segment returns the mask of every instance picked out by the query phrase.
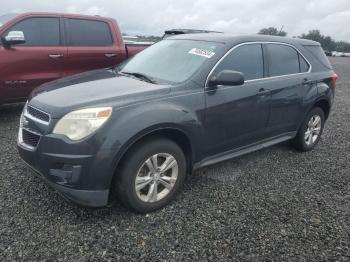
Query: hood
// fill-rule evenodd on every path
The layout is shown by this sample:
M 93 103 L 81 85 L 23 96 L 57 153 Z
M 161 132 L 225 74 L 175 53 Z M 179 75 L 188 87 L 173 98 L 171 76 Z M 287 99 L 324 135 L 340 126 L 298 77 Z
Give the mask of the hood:
M 167 85 L 162 85 L 154 84 L 139 80 L 134 78 L 121 75 L 110 69 L 104 69 L 100 70 L 96 70 L 64 78 L 45 84 L 33 91 L 29 99 L 29 104 L 46 112 L 50 113 L 52 118 L 59 118 L 63 115 L 74 110 L 90 107 L 106 106 L 119 107 L 133 104 L 138 102 L 145 101 L 164 96 L 170 92 L 170 87 Z

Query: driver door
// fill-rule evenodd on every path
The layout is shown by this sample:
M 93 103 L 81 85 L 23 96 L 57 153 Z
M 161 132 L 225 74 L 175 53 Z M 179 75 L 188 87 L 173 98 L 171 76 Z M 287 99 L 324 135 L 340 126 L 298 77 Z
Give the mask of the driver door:
M 262 46 L 261 44 L 245 44 L 233 49 L 218 65 L 210 76 L 215 76 L 223 70 L 230 70 L 242 72 L 245 78 L 245 83 L 240 86 L 218 86 L 214 90 L 206 89 L 205 93 L 206 103 L 206 120 L 205 124 L 207 132 L 206 138 L 209 142 L 208 155 L 213 155 L 248 145 L 252 144 L 264 138 L 269 116 L 271 95 L 269 89 L 269 84 L 264 79 L 264 64 Z
M 31 17 L 20 21 L 16 24 L 5 31 L 4 36 L 13 31 L 22 31 L 24 35 L 26 43 L 24 44 L 10 46 L 0 45 L 0 101 L 5 103 L 10 102 L 25 101 L 32 90 L 44 83 L 60 78 L 64 76 L 64 61 L 67 54 L 67 48 L 61 44 L 60 23 L 60 18 L 56 17 Z

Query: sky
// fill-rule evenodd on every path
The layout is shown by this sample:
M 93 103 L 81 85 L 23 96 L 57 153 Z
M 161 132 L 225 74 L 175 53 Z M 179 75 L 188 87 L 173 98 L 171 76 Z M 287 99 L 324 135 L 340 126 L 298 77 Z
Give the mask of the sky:
M 126 0 L 59 0 L 55 1 L 49 0 L 13 0 L 2 2 L 0 10 L 1 14 L 12 12 L 25 12 L 29 11 L 50 12 L 62 12 L 113 17 L 117 20 L 123 32 L 128 34 L 155 35 L 161 35 L 165 30 L 175 28 L 207 29 L 221 31 L 236 34 L 255 34 L 262 28 L 271 26 L 279 28 L 283 27 L 290 37 L 299 35 L 313 29 L 319 29 L 322 34 L 329 35 L 336 40 L 350 41 L 350 0 L 228 0 Z

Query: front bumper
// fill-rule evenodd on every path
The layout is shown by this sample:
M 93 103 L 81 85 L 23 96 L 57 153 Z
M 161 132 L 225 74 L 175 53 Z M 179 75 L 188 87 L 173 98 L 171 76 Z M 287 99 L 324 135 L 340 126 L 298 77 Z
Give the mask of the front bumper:
M 88 161 L 89 158 L 74 156 L 53 156 L 39 155 L 34 151 L 29 150 L 19 143 L 18 144 L 18 149 L 20 156 L 26 164 L 48 184 L 60 194 L 69 200 L 79 205 L 90 207 L 100 207 L 108 205 L 109 189 L 94 189 L 90 190 L 86 189 L 79 189 L 79 184 L 75 183 L 85 174 L 80 173 L 84 168 L 84 162 Z
M 70 200 L 80 205 L 92 207 L 100 207 L 108 204 L 109 190 L 114 172 L 113 157 L 113 150 L 109 147 L 103 144 L 104 139 L 99 137 L 98 135 L 79 143 L 74 143 L 65 137 L 51 134 L 50 130 L 55 123 L 53 119 L 46 123 L 28 116 L 25 112 L 21 117 L 17 146 L 20 157 L 54 189 Z
M 68 186 L 68 183 L 81 175 L 82 166 L 80 164 L 85 161 L 82 159 L 78 159 L 75 157 L 59 157 L 49 158 L 38 156 L 32 151 L 29 150 L 18 143 L 18 148 L 19 154 L 23 161 L 50 186 L 67 199 L 79 205 L 90 207 L 100 207 L 108 205 L 109 189 L 101 190 L 87 190 L 79 189 L 76 187 Z M 63 164 L 63 168 L 60 169 L 48 168 L 53 167 L 58 163 L 72 163 L 74 162 L 77 164 L 71 165 L 71 169 L 67 164 Z

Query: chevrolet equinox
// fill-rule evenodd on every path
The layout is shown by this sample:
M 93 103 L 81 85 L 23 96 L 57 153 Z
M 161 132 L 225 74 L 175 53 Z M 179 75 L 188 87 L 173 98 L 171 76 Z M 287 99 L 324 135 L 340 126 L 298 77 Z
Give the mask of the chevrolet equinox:
M 288 140 L 298 151 L 310 151 L 318 143 L 332 106 L 337 76 L 334 72 L 319 43 L 307 40 L 265 36 L 232 36 L 224 34 L 195 34 L 175 36 L 159 42 L 138 54 L 133 58 L 116 67 L 88 72 L 47 83 L 32 92 L 21 116 L 18 140 L 19 153 L 25 162 L 63 196 L 81 205 L 93 207 L 105 206 L 114 195 L 127 207 L 139 213 L 149 212 L 161 208 L 172 200 L 184 182 L 186 175 L 197 169 Z

